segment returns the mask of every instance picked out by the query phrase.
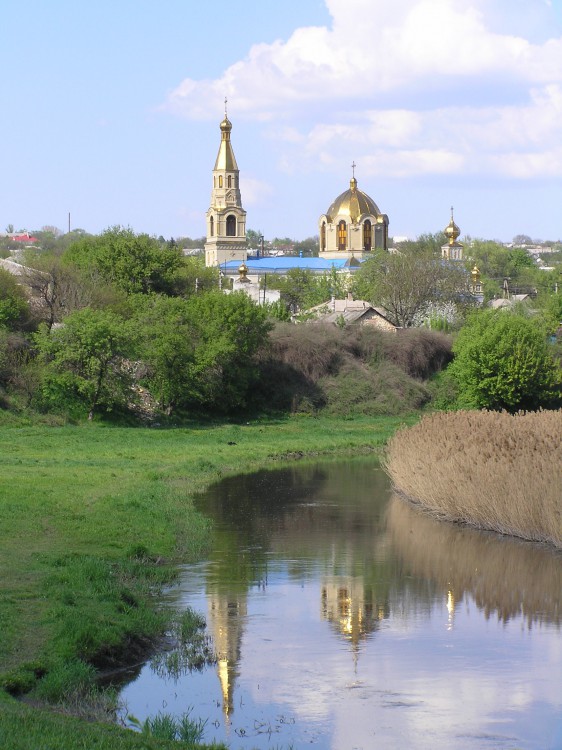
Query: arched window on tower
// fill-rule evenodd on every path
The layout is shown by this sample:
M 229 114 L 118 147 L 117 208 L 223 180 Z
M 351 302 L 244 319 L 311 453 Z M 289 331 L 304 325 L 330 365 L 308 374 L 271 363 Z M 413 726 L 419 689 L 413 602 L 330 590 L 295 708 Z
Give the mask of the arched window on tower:
M 236 217 L 233 215 L 229 215 L 226 220 L 226 236 L 232 236 L 230 237 L 236 236 Z
M 367 219 L 363 224 L 363 247 L 365 252 L 371 251 L 372 247 L 372 226 L 371 221 Z
M 347 248 L 347 228 L 345 220 L 341 220 L 338 225 L 338 251 L 345 251 Z
M 322 222 L 321 229 L 320 248 L 323 253 L 326 249 L 326 222 Z
M 209 229 L 209 233 L 210 237 L 213 237 L 214 235 L 214 218 L 212 215 L 210 218 Z
M 216 176 L 214 176 L 213 179 L 213 188 L 216 188 Z
M 221 175 L 219 175 L 219 188 L 223 188 L 223 176 Z
M 230 188 L 232 187 L 232 176 L 230 175 L 228 175 L 227 180 L 227 187 Z

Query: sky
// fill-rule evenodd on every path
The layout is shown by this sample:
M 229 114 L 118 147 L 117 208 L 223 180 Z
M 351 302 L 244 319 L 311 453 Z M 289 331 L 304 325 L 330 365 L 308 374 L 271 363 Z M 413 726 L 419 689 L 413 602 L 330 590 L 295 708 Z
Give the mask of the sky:
M 0 0 L 0 99 L 0 233 L 9 224 L 30 230 L 53 224 L 66 232 L 70 212 L 71 226 L 95 233 L 117 224 L 163 237 L 203 236 L 226 96 L 248 227 L 266 235 L 301 239 L 318 233 L 318 218 L 349 185 L 353 162 L 359 189 L 369 194 L 390 220 L 389 235 L 414 237 L 446 227 L 452 206 L 463 236 L 509 241 L 518 233 L 544 240 L 562 239 L 562 0 L 213 0 L 212 4 L 191 0 Z

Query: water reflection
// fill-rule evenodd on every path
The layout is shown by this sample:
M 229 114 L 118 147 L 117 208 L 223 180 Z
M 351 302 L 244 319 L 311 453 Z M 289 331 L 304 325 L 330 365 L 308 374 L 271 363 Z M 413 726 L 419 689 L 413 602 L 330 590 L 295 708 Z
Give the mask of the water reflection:
M 188 704 L 215 729 L 205 739 L 227 740 L 235 748 L 269 748 L 273 737 L 279 747 L 356 748 L 377 746 L 470 749 L 492 747 L 544 749 L 561 704 L 555 670 L 562 671 L 562 643 L 559 635 L 562 556 L 545 548 L 434 522 L 389 495 L 388 480 L 372 461 L 356 460 L 337 464 L 296 465 L 280 471 L 232 478 L 213 486 L 198 504 L 214 521 L 216 530 L 211 558 L 203 565 L 187 568 L 176 598 L 205 612 L 217 655 L 217 665 L 201 673 L 157 682 L 148 669 L 124 692 L 131 712 L 139 717 L 157 712 L 163 703 L 179 713 Z M 530 627 L 541 624 L 539 635 Z
M 520 616 L 528 628 L 535 623 L 552 623 L 560 628 L 561 620 L 562 566 L 560 553 L 547 547 L 489 533 L 484 533 L 452 524 L 438 523 L 409 506 L 394 495 L 389 502 L 387 514 L 387 529 L 396 553 L 412 575 L 430 579 L 447 591 L 447 605 L 452 621 L 456 604 L 468 593 L 488 618 L 494 615 L 503 623 Z

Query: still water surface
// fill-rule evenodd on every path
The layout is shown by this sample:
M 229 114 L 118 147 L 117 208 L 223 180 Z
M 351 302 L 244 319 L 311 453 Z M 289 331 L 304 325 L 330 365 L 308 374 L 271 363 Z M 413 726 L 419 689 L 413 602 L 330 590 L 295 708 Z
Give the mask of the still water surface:
M 180 584 L 168 596 L 175 605 L 187 605 L 204 613 L 218 658 L 216 665 L 182 675 L 163 674 L 156 663 L 144 665 L 137 679 L 122 691 L 129 712 L 141 719 L 159 712 L 182 714 L 191 707 L 192 717 L 208 719 L 203 739 L 226 741 L 233 750 L 265 749 L 368 750 L 372 748 L 430 750 L 562 750 L 562 555 L 543 547 L 440 523 L 421 516 L 390 494 L 387 478 L 371 459 L 301 465 L 223 480 L 199 499 L 199 508 L 214 519 L 216 533 L 209 561 L 185 568 Z

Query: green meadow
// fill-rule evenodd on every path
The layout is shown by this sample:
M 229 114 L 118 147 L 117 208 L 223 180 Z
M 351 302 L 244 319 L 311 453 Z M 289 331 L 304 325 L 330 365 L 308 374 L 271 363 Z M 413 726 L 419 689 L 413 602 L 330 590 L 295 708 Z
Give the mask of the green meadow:
M 0 745 L 4 748 L 147 747 L 168 746 L 130 731 L 89 722 L 87 731 L 96 734 L 95 742 L 81 733 L 85 722 L 62 714 L 66 711 L 90 720 L 111 715 L 111 696 L 96 688 L 96 674 L 148 649 L 169 624 L 172 614 L 157 607 L 159 588 L 174 578 L 177 563 L 204 558 L 210 525 L 193 507 L 193 495 L 223 476 L 306 457 L 378 450 L 405 419 L 386 417 L 329 418 L 295 417 L 238 424 L 193 424 L 177 428 L 133 428 L 94 424 L 54 427 L 13 422 L 0 427 L 0 720 Z M 17 742 L 11 735 L 18 728 Z

